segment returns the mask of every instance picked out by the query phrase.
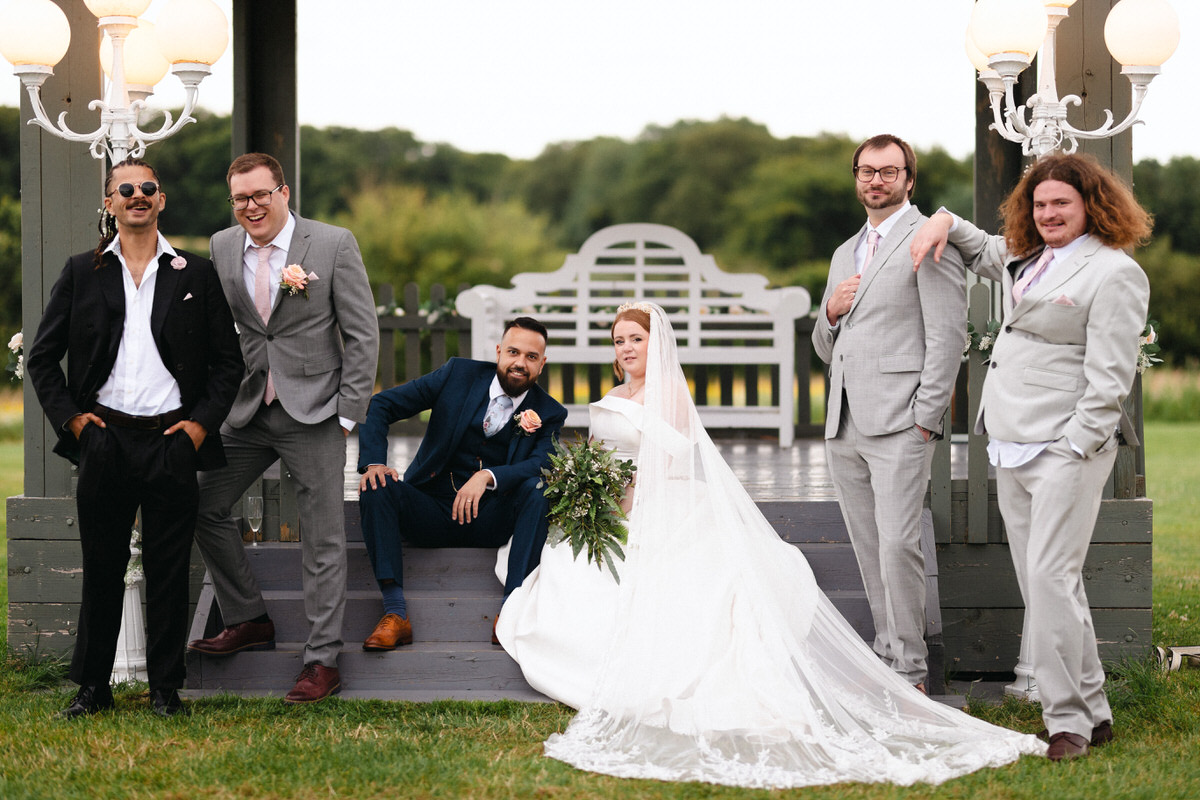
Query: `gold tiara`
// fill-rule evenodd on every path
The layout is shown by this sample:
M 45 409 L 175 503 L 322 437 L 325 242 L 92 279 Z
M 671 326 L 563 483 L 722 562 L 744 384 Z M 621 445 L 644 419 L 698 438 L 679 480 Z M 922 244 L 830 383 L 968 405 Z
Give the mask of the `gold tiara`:
M 638 310 L 648 314 L 652 314 L 653 307 L 650 303 L 638 301 L 639 302 L 628 302 L 624 303 L 618 307 L 617 312 L 619 314 L 626 311 L 634 310 Z

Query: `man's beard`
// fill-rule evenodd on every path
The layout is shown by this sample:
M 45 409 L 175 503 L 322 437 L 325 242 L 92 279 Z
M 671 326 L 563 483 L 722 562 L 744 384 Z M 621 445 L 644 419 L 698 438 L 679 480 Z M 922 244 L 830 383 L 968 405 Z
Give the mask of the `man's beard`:
M 526 370 L 522 374 L 518 375 L 506 372 L 498 365 L 496 374 L 499 382 L 505 393 L 511 397 L 517 396 L 528 390 L 534 384 L 534 379 L 530 377 L 530 373 Z

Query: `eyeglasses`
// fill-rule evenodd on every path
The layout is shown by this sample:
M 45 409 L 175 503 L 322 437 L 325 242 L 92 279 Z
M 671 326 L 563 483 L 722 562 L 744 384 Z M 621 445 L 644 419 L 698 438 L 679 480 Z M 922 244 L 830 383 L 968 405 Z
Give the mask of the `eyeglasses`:
M 119 193 L 123 198 L 129 198 L 133 196 L 136 189 L 140 189 L 142 193 L 145 197 L 151 197 L 156 194 L 159 188 L 158 184 L 152 181 L 146 181 L 139 184 L 126 183 L 122 183 L 117 186 L 114 192 L 109 192 L 109 196 L 115 193 Z
M 853 173 L 859 182 L 867 183 L 873 180 L 875 175 L 878 174 L 881 180 L 886 183 L 891 183 L 896 181 L 901 171 L 907 169 L 907 167 L 899 167 L 889 166 L 878 169 L 866 166 L 858 166 L 853 169 Z
M 265 207 L 270 205 L 274 193 L 279 191 L 286 185 L 282 183 L 270 191 L 262 190 L 258 191 L 248 196 L 242 195 L 231 196 L 226 198 L 234 210 L 242 210 L 246 208 L 251 200 L 259 207 Z

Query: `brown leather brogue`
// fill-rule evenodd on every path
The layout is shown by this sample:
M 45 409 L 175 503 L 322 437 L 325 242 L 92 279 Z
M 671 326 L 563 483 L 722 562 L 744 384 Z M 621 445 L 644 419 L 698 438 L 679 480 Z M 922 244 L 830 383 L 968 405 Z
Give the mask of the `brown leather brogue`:
M 1047 757 L 1052 761 L 1067 760 L 1087 756 L 1089 748 L 1089 741 L 1086 737 L 1068 732 L 1060 732 L 1050 736 Z
M 227 656 L 245 650 L 275 650 L 275 627 L 270 619 L 262 623 L 248 621 L 227 627 L 219 634 L 210 638 L 193 640 L 187 645 L 188 650 L 212 656 Z
M 339 670 L 335 667 L 328 667 L 314 662 L 306 665 L 299 675 L 295 686 L 284 698 L 285 702 L 291 704 L 300 704 L 317 702 L 339 692 L 341 688 Z
M 389 651 L 394 650 L 401 645 L 411 644 L 413 640 L 413 630 L 410 621 L 406 618 L 393 613 L 387 613 L 379 621 L 370 636 L 363 642 L 362 649 L 368 651 Z

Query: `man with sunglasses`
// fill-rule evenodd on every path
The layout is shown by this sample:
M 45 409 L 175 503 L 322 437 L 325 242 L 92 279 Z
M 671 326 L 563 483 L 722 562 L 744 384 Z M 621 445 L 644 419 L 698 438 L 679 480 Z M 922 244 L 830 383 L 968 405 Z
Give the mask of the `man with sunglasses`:
M 947 250 L 941 261 L 913 271 L 907 243 L 926 219 L 909 201 L 915 184 L 916 155 L 907 142 L 885 133 L 866 140 L 853 155 L 852 170 L 858 198 L 867 212 L 867 224 L 835 251 L 812 340 L 817 353 L 831 367 L 825 436 L 828 464 L 863 579 L 875 627 L 874 650 L 886 664 L 923 692 L 927 673 L 927 647 L 925 641 L 925 573 L 921 545 L 921 516 L 935 440 L 943 436 L 943 419 L 961 360 L 966 320 L 965 272 L 957 251 Z
M 96 250 L 71 257 L 53 288 L 29 355 L 27 370 L 40 402 L 59 439 L 54 451 L 78 464 L 77 501 L 83 576 L 79 623 L 69 677 L 81 687 L 62 717 L 82 717 L 114 706 L 109 685 L 121 623 L 131 532 L 137 510 L 141 509 L 142 562 L 146 580 L 148 679 L 153 712 L 167 717 L 186 712 L 177 693 L 185 678 L 184 648 L 188 624 L 188 567 L 198 504 L 197 472 L 225 464 L 219 427 L 231 407 L 244 368 L 231 314 L 211 261 L 173 248 L 157 229 L 166 202 L 156 173 L 146 162 L 130 158 L 115 165 L 106 176 L 101 242 Z M 66 375 L 59 363 L 67 356 Z
M 223 429 L 229 466 L 201 478 L 201 503 L 196 539 L 212 578 L 225 629 L 215 636 L 190 642 L 188 649 L 220 658 L 245 650 L 274 649 L 276 632 L 230 511 L 233 504 L 268 466 L 278 459 L 296 482 L 302 549 L 302 579 L 310 630 L 303 657 L 303 668 L 286 702 L 313 703 L 341 690 L 337 659 L 341 646 L 346 587 L 346 560 L 343 489 L 347 434 L 365 418 L 373 390 L 378 354 L 378 323 L 368 277 L 352 232 L 301 217 L 289 211 L 290 192 L 278 161 L 268 154 L 252 153 L 237 158 L 226 173 L 236 225 L 214 235 L 209 246 L 239 330 L 246 370 L 235 402 Z

